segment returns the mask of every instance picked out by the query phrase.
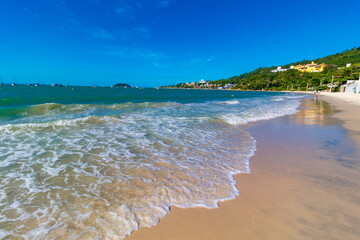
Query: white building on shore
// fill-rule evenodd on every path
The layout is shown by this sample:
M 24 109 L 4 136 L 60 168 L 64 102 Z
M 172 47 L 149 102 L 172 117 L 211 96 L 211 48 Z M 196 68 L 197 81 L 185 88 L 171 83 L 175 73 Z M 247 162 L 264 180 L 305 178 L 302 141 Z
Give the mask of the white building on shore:
M 224 88 L 226 89 L 230 89 L 236 86 L 236 84 L 225 84 Z
M 348 80 L 346 84 L 347 85 L 342 85 L 340 88 L 340 92 L 351 93 L 358 93 L 359 95 L 360 91 L 360 80 Z

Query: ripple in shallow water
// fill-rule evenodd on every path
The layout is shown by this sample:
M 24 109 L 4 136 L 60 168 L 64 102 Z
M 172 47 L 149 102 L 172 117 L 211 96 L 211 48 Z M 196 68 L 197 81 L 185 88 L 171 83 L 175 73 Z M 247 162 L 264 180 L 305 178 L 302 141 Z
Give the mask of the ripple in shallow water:
M 122 111 L 107 109 L 111 114 L 97 116 L 91 115 L 80 118 L 61 119 L 63 113 L 53 113 L 60 120 L 45 122 L 0 125 L 0 222 L 1 236 L 24 237 L 28 239 L 51 238 L 77 239 L 82 238 L 101 238 L 116 239 L 123 238 L 134 230 L 142 226 L 152 226 L 169 211 L 171 205 L 182 207 L 202 206 L 210 208 L 216 207 L 220 200 L 233 198 L 238 194 L 232 174 L 239 172 L 249 173 L 249 158 L 255 151 L 255 141 L 249 134 L 236 124 L 279 116 L 295 112 L 299 102 L 293 101 L 282 102 L 272 101 L 252 100 L 252 102 L 240 101 L 236 104 L 218 104 L 214 102 L 199 104 L 166 104 L 154 108 L 142 107 L 138 110 Z

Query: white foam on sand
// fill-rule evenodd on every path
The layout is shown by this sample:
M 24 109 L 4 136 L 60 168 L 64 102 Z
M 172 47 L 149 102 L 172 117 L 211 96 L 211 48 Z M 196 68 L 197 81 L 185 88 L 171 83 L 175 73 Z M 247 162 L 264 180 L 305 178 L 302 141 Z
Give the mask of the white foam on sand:
M 122 239 L 140 226 L 151 226 L 157 224 L 160 218 L 169 212 L 170 206 L 216 208 L 220 201 L 235 198 L 239 193 L 233 177 L 234 173 L 250 173 L 249 158 L 255 153 L 255 140 L 237 125 L 294 113 L 299 105 L 299 100 L 282 96 L 285 101 L 271 101 L 272 98 L 246 99 L 236 99 L 220 105 L 218 101 L 196 104 L 155 104 L 155 108 L 137 106 L 136 110 L 118 113 L 118 107 L 113 111 L 107 107 L 108 114 L 104 116 L 94 115 L 71 119 L 58 119 L 53 121 L 33 123 L 9 124 L 0 126 L 0 224 L 7 227 L 0 232 L 0 236 L 4 238 L 9 236 L 28 239 L 55 238 L 61 236 L 70 239 L 86 238 L 111 239 Z

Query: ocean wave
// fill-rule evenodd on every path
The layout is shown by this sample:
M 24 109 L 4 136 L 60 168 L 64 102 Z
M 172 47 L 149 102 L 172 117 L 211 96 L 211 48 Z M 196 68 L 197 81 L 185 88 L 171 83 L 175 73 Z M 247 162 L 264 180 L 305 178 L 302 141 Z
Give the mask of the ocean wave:
M 239 109 L 238 111 L 234 110 L 224 113 L 221 117 L 224 121 L 232 125 L 246 124 L 257 121 L 270 119 L 274 118 L 288 115 L 296 113 L 298 108 L 300 105 L 300 101 L 295 100 L 291 100 L 285 101 L 277 100 L 279 101 L 261 101 L 256 103 L 254 102 L 252 108 L 246 107 L 248 108 Z
M 285 99 L 281 97 L 276 97 L 271 100 L 272 101 L 284 101 Z
M 155 225 L 167 212 L 172 205 L 181 207 L 200 206 L 211 208 L 217 207 L 220 200 L 233 198 L 238 194 L 232 174 L 236 172 L 250 172 L 248 159 L 254 152 L 254 140 L 244 131 L 227 126 L 211 123 L 201 118 L 195 117 L 156 115 L 146 112 L 132 113 L 126 116 L 91 116 L 79 119 L 59 120 L 51 122 L 4 125 L 0 127 L 0 181 L 1 185 L 0 196 L 7 200 L 14 188 L 19 192 L 11 201 L 0 201 L 0 223 L 9 226 L 8 233 L 15 237 L 38 238 L 55 238 L 60 234 L 65 234 L 70 240 L 86 234 L 100 238 L 123 238 L 139 227 Z M 37 223 L 31 231 L 27 230 L 27 224 L 35 219 Z M 68 201 L 72 203 L 69 207 L 62 205 Z M 17 211 L 15 216 L 7 213 Z
M 107 105 L 81 104 L 68 105 L 52 103 L 36 105 L 29 108 L 23 118 L 29 122 L 14 122 L 0 126 L 0 224 L 7 228 L 0 232 L 0 236 L 33 239 L 65 237 L 69 240 L 88 236 L 101 239 L 122 239 L 140 227 L 154 225 L 169 212 L 170 206 L 216 208 L 220 201 L 235 198 L 239 193 L 233 177 L 234 173 L 250 173 L 250 165 L 249 158 L 256 152 L 255 140 L 247 132 L 237 125 L 282 116 L 296 112 L 300 102 L 297 98 L 284 101 L 271 101 L 272 97 L 244 99 L 220 105 L 218 100 L 201 103 L 180 104 L 175 102 L 147 103 L 128 103 Z M 42 122 L 37 122 L 34 116 L 42 118 Z M 56 117 L 45 117 L 51 115 Z
M 140 110 L 148 108 L 156 108 L 176 106 L 180 103 L 172 102 L 146 102 L 138 103 L 126 102 L 128 103 L 110 104 L 68 104 L 48 103 L 33 105 L 26 107 L 4 108 L 0 109 L 0 114 L 2 119 L 8 120 L 16 121 L 13 123 L 32 122 L 43 122 L 52 121 L 61 118 L 68 119 L 75 118 L 79 118 L 92 115 L 110 115 L 119 114 L 125 111 L 133 111 Z
M 220 104 L 235 105 L 241 103 L 237 100 L 228 100 L 230 101 L 226 101 L 220 102 Z
M 305 97 L 303 95 L 297 94 L 295 95 L 284 95 L 285 98 L 290 99 L 302 99 Z

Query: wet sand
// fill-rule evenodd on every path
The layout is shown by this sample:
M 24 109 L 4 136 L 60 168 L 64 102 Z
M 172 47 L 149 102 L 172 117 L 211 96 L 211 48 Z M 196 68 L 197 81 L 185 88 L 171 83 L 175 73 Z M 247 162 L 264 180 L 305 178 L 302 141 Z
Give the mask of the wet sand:
M 240 194 L 236 199 L 220 203 L 220 207 L 215 209 L 196 208 L 184 209 L 172 207 L 170 213 L 161 220 L 159 224 L 151 228 L 141 228 L 126 239 L 287 239 L 359 239 L 360 233 L 360 165 L 359 155 L 360 141 L 360 131 L 359 127 L 360 117 L 359 106 L 343 103 L 322 96 L 317 100 L 308 99 L 304 101 L 301 107 L 301 111 L 296 114 L 258 123 L 248 129 L 257 141 L 257 152 L 251 159 L 251 174 L 240 174 L 235 176 Z M 331 101 L 331 105 L 323 100 Z M 333 106 L 340 111 L 336 111 Z
M 329 93 L 331 94 L 320 95 L 320 100 L 325 100 L 337 109 L 342 110 L 337 113 L 333 116 L 342 120 L 343 120 L 345 129 L 347 130 L 348 134 L 355 142 L 358 145 L 359 153 L 360 156 L 360 99 L 360 94 Z M 345 96 L 345 101 L 344 99 Z

